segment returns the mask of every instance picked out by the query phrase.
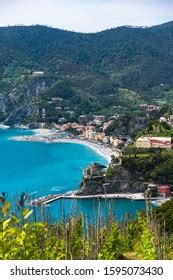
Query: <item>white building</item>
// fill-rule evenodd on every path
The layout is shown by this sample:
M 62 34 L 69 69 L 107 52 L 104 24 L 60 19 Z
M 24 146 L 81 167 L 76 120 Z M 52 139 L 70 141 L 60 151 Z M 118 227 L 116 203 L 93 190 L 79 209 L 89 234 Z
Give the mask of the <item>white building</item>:
M 34 71 L 32 74 L 32 76 L 37 77 L 39 77 L 44 76 L 44 72 L 42 71 Z

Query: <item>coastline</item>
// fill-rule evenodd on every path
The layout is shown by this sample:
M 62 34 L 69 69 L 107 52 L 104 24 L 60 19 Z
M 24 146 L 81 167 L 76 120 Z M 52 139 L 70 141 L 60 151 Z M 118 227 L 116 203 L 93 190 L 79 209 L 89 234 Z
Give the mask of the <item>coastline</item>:
M 34 130 L 30 130 L 35 134 L 31 135 L 15 136 L 9 138 L 10 140 L 22 142 L 41 142 L 49 144 L 59 143 L 63 143 L 76 144 L 83 145 L 93 150 L 100 155 L 106 159 L 108 163 L 111 161 L 111 156 L 113 155 L 118 158 L 119 154 L 117 150 L 112 150 L 111 146 L 110 146 L 106 144 L 101 144 L 93 142 L 91 142 L 85 139 L 65 137 L 60 136 L 60 135 L 57 130 L 43 129 L 36 129 Z M 48 204 L 59 199 L 70 199 L 74 200 L 83 199 L 121 199 L 136 200 L 140 201 L 141 200 L 145 200 L 143 193 L 117 193 L 111 194 L 85 195 L 76 195 L 76 192 L 74 192 L 70 194 L 64 194 L 60 195 L 60 194 L 49 195 L 45 197 L 39 198 L 35 200 L 36 204 L 40 202 L 44 204 Z
M 11 126 L 3 125 L 5 124 L 0 124 L 0 129 L 9 129 L 10 127 Z
M 54 143 L 65 143 L 78 144 L 86 146 L 93 150 L 98 154 L 102 156 L 109 162 L 111 161 L 111 155 L 115 155 L 117 158 L 118 154 L 118 153 L 114 151 L 112 151 L 109 147 L 95 143 L 85 140 L 78 139 L 74 138 L 70 139 L 65 139 L 59 139 L 54 141 Z
M 110 163 L 111 159 L 112 154 L 113 155 L 118 158 L 119 154 L 117 151 L 111 149 L 111 147 L 105 144 L 101 144 L 89 141 L 85 139 L 73 138 L 65 138 L 67 137 L 62 138 L 58 137 L 58 133 L 53 130 L 45 129 L 35 129 L 34 131 L 33 129 L 34 135 L 26 136 L 27 135 L 22 136 L 18 136 L 10 137 L 9 140 L 17 141 L 30 142 L 43 142 L 48 144 L 61 143 L 77 144 L 86 146 L 91 149 L 95 151 L 95 152 L 103 157 Z

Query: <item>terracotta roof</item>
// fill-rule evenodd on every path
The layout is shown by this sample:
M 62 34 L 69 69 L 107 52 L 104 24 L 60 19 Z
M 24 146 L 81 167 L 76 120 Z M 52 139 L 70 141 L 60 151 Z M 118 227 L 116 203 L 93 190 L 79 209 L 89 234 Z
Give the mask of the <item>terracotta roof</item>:
M 170 189 L 170 186 L 168 185 L 163 185 L 158 187 L 160 189 Z
M 158 144 L 163 144 L 170 145 L 171 143 L 171 141 L 167 140 L 160 140 L 154 139 L 150 139 L 150 143 L 153 144 L 151 143 L 155 144 L 153 143 Z

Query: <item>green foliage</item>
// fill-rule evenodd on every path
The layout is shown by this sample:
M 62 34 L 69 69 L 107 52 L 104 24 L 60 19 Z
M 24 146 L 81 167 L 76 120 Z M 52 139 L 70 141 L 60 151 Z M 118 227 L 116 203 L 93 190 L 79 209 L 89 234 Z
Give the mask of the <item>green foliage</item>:
M 150 179 L 158 183 L 167 183 L 172 185 L 173 183 L 173 177 L 172 173 L 173 167 L 173 154 L 172 150 L 169 150 L 165 151 L 161 149 L 138 149 L 134 147 L 130 148 L 126 148 L 123 158 L 122 163 L 123 167 L 128 170 L 128 171 L 133 173 L 134 177 L 143 178 L 142 180 L 145 181 L 149 181 Z
M 173 200 L 169 200 L 171 201 L 168 201 L 155 210 L 157 221 L 158 219 L 161 229 L 161 230 L 165 230 L 167 233 L 172 234 L 173 234 Z
M 110 231 L 107 232 L 107 235 L 105 239 L 103 247 L 99 255 L 99 259 L 108 260 L 113 260 L 120 259 L 122 256 L 125 246 L 124 241 L 121 235 L 119 227 L 116 223 L 112 223 L 111 228 L 110 226 Z
M 147 260 L 153 260 L 157 259 L 157 253 L 156 246 L 155 235 L 150 228 L 150 226 L 146 219 L 146 218 L 143 217 L 139 215 L 137 221 L 137 226 L 139 231 L 137 236 L 137 240 L 135 244 L 134 245 L 135 250 L 137 254 L 141 255 L 142 259 Z M 140 235 L 139 233 L 140 231 Z
M 128 135 L 132 136 L 140 130 L 145 128 L 146 122 L 146 117 L 141 114 L 142 113 L 133 112 L 129 112 L 121 115 L 116 119 L 114 121 L 106 130 L 106 134 L 109 135 L 113 135 L 117 136 L 121 135 L 127 137 Z
M 122 170 L 123 170 L 122 166 L 119 166 L 110 164 L 108 168 L 107 167 L 106 176 L 112 178 L 110 177 L 121 175 L 122 174 Z
M 67 258 L 70 259 L 82 259 L 83 241 L 83 230 L 84 232 L 83 223 L 83 219 L 81 215 L 79 219 L 71 218 L 69 225 L 68 223 L 66 228 L 67 232 L 67 236 L 68 244 L 72 244 L 72 246 L 69 246 L 68 250 L 68 254 Z
M 24 207 L 18 207 L 18 213 L 11 213 L 9 202 L 3 201 L 1 209 L 0 238 L 0 260 L 35 260 L 39 259 L 43 260 L 90 259 L 102 259 L 111 260 L 122 259 L 126 256 L 131 255 L 135 255 L 137 259 L 143 259 L 147 260 L 156 259 L 170 259 L 173 257 L 171 220 L 168 216 L 172 208 L 172 203 L 168 209 L 163 207 L 157 210 L 156 220 L 149 215 L 146 220 L 145 214 L 138 214 L 136 219 L 132 220 L 130 217 L 126 217 L 120 224 L 113 221 L 111 216 L 107 217 L 107 223 L 102 224 L 99 216 L 95 225 L 90 224 L 84 219 L 82 215 L 78 217 L 71 217 L 67 222 L 61 221 L 58 223 L 32 222 L 32 211 Z M 160 222 L 167 225 L 169 229 L 165 240 L 162 228 L 159 227 Z
M 173 55 L 172 52 L 173 46 L 172 33 L 173 27 L 172 23 L 149 28 L 143 28 L 121 27 L 94 34 L 85 34 L 77 33 L 41 26 L 34 26 L 26 27 L 22 26 L 6 27 L 0 27 L 0 44 L 1 48 L 0 57 L 1 64 L 0 69 L 0 93 L 9 97 L 7 115 L 2 116 L 4 120 L 11 112 L 19 109 L 21 105 L 24 106 L 37 103 L 40 110 L 44 104 L 47 110 L 48 117 L 47 122 L 57 121 L 58 117 L 63 117 L 55 110 L 56 106 L 47 103 L 53 97 L 57 96 L 63 98 L 66 106 L 69 101 L 71 102 L 71 110 L 74 110 L 78 117 L 81 113 L 103 113 L 109 115 L 116 113 L 126 113 L 127 110 L 136 112 L 140 103 L 157 101 L 162 105 L 173 102 L 172 97 L 172 91 L 173 87 L 172 76 L 173 65 L 172 60 Z M 37 97 L 35 85 L 39 79 L 31 76 L 33 71 L 45 71 L 44 75 L 45 87 L 44 92 L 40 91 Z M 28 116 L 23 113 L 24 117 L 19 122 L 29 121 L 35 119 L 40 122 L 40 114 Z M 9 123 L 13 123 L 10 119 Z
M 168 137 L 173 136 L 173 131 L 169 125 L 165 122 L 160 123 L 158 120 L 153 120 L 155 121 L 150 121 L 147 126 L 147 128 L 141 133 L 144 135 L 150 136 L 148 135 L 157 136 L 161 136 L 163 137 L 170 136 Z

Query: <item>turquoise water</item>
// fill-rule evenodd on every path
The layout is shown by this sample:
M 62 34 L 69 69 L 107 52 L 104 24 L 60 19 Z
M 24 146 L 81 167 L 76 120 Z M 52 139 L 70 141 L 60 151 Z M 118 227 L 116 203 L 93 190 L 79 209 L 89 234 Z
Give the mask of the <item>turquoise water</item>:
M 67 218 L 71 216 L 72 215 L 76 216 L 75 215 L 80 213 L 84 214 L 84 218 L 87 218 L 89 222 L 90 221 L 95 223 L 98 222 L 98 216 L 102 216 L 102 222 L 104 222 L 107 216 L 110 215 L 114 217 L 117 221 L 121 221 L 128 213 L 132 218 L 135 217 L 137 211 L 145 209 L 145 203 L 142 201 L 133 201 L 125 199 L 117 199 L 111 200 L 99 199 L 82 199 L 80 200 L 60 200 L 55 203 L 49 205 L 47 209 L 48 212 L 53 213 L 53 217 L 58 219 L 60 220 L 63 218 Z
M 83 145 L 64 143 L 52 144 L 28 142 L 17 142 L 8 140 L 9 137 L 14 136 L 30 134 L 33 132 L 29 131 L 13 129 L 7 130 L 0 129 L 0 192 L 4 191 L 8 194 L 8 198 L 13 198 L 16 194 L 20 195 L 21 192 L 34 193 L 35 197 L 53 193 L 63 193 L 78 189 L 79 184 L 82 177 L 82 170 L 88 165 L 96 161 L 107 166 L 107 161 L 101 156 L 91 149 Z M 94 218 L 96 213 L 98 212 L 98 201 L 94 200 L 64 201 L 66 200 L 53 203 L 47 208 L 55 218 L 59 217 L 63 215 L 68 216 L 75 212 L 77 213 L 81 212 L 90 218 Z M 127 212 L 130 212 L 133 216 L 136 211 L 144 208 L 144 202 L 134 202 L 127 200 L 115 200 L 111 205 L 115 214 L 119 218 Z M 101 201 L 101 210 L 104 216 L 106 208 L 103 201 Z

